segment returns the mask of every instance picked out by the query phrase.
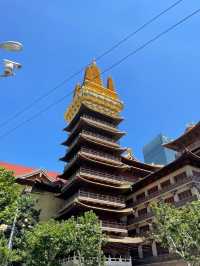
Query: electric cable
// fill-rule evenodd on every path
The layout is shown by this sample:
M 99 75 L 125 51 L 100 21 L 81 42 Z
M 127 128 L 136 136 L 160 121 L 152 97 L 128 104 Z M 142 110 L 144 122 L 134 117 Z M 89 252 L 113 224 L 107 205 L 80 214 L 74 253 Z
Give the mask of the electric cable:
M 0 128 L 4 127 L 11 122 L 24 113 L 30 109 L 36 104 L 42 100 L 46 98 L 59 88 L 70 81 L 71 80 L 78 75 L 81 74 L 83 70 L 91 64 L 88 64 L 83 67 L 66 78 L 57 85 L 38 97 L 29 104 L 27 105 L 23 108 L 12 115 L 7 119 L 0 123 Z M 109 54 L 114 50 L 134 36 L 145 28 L 149 25 L 151 24 L 163 15 L 184 1 L 185 0 L 178 0 L 170 6 L 162 11 L 160 13 L 149 20 L 137 29 L 126 36 L 121 40 L 108 49 L 104 52 L 95 58 L 96 61 L 99 61 L 104 57 Z
M 115 67 L 119 65 L 130 57 L 134 55 L 148 46 L 152 43 L 159 39 L 161 37 L 165 35 L 183 23 L 188 20 L 195 15 L 199 13 L 200 13 L 200 8 L 199 8 L 182 19 L 168 28 L 157 35 L 153 38 L 148 41 L 133 51 L 116 62 L 109 67 L 100 73 L 103 74 L 107 72 Z M 41 115 L 64 100 L 68 97 L 74 92 L 72 90 L 71 92 L 63 96 L 56 101 L 52 103 L 34 115 L 27 119 L 22 122 L 15 127 L 10 130 L 6 131 L 5 133 L 0 136 L 0 140 L 9 135 L 17 129 L 24 125 L 25 124 L 33 120 Z M 94 77 L 94 81 L 96 78 L 98 77 Z

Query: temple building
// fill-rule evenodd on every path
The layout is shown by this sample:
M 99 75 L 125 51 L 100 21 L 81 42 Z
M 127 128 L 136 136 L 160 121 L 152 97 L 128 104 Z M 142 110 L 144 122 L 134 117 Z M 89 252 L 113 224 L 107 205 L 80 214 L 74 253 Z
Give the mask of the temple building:
M 156 167 L 137 162 L 132 158 L 130 150 L 128 150 L 128 158 L 124 158 L 123 155 L 127 149 L 120 146 L 119 140 L 126 133 L 120 130 L 118 126 L 123 119 L 120 114 L 123 108 L 123 103 L 118 96 L 111 76 L 107 80 L 107 87 L 104 86 L 101 77 L 99 69 L 94 62 L 86 69 L 83 84 L 76 86 L 72 102 L 65 113 L 65 118 L 69 124 L 64 130 L 69 133 L 67 140 L 63 142 L 63 145 L 68 147 L 65 155 L 60 159 L 66 163 L 63 174 L 59 177 L 68 181 L 62 189 L 58 197 L 64 200 L 63 206 L 58 213 L 57 219 L 66 219 L 73 215 L 79 215 L 85 211 L 92 210 L 96 213 L 101 221 L 103 231 L 107 233 L 108 239 L 108 244 L 105 251 L 107 255 L 116 256 L 128 256 L 132 246 L 136 245 L 143 240 L 136 236 L 128 236 L 127 221 L 127 217 L 133 213 L 133 207 L 126 205 L 126 195 L 131 189 L 132 184 L 141 178 L 155 170 Z
M 94 61 L 86 70 L 82 84 L 76 84 L 72 101 L 65 113 L 66 126 L 63 131 L 68 135 L 63 143 L 66 150 L 61 159 L 64 163 L 64 170 L 62 174 L 53 173 L 40 169 L 25 169 L 0 162 L 0 167 L 15 171 L 16 181 L 26 187 L 40 199 L 38 208 L 42 209 L 41 220 L 46 220 L 52 217 L 59 220 L 65 220 L 73 215 L 78 216 L 89 210 L 94 210 L 101 222 L 101 226 L 107 237 L 107 244 L 104 250 L 105 255 L 109 258 L 108 265 L 119 266 L 141 265 L 152 266 L 181 266 L 186 265 L 172 255 L 158 243 L 151 241 L 146 237 L 151 230 L 154 218 L 149 205 L 153 201 L 162 201 L 173 204 L 178 208 L 194 200 L 200 200 L 200 122 L 187 128 L 183 135 L 174 140 L 164 144 L 163 146 L 176 152 L 176 159 L 164 166 L 140 162 L 134 156 L 131 149 L 120 145 L 120 139 L 126 134 L 120 128 L 120 124 L 123 120 L 121 113 L 124 106 L 116 90 L 113 80 L 110 76 L 105 87 L 102 81 L 100 71 Z M 121 257 L 132 259 L 121 260 Z M 120 258 L 115 260 L 110 258 Z
M 40 211 L 40 221 L 46 221 L 54 216 L 59 209 L 62 203 L 62 201 L 54 196 L 54 193 L 58 193 L 63 185 L 64 185 L 66 181 L 61 179 L 58 177 L 59 173 L 57 172 L 47 171 L 46 169 L 36 168 L 29 167 L 0 161 L 0 168 L 3 168 L 9 171 L 13 172 L 15 178 L 17 183 L 20 184 L 27 193 L 30 193 L 37 202 L 36 208 Z
M 128 218 L 127 225 L 129 231 L 129 235 L 137 236 L 141 237 L 146 235 L 151 231 L 153 220 L 154 218 L 149 206 L 152 201 L 162 201 L 173 204 L 178 208 L 185 205 L 187 203 L 196 200 L 200 200 L 200 123 L 187 128 L 183 135 L 176 139 L 164 145 L 166 147 L 174 150 L 178 152 L 176 160 L 156 171 L 146 176 L 132 185 L 132 190 L 127 199 L 128 205 L 133 207 L 135 211 L 131 218 Z M 140 264 L 149 265 L 164 265 L 181 266 L 185 264 L 173 256 L 170 255 L 168 250 L 161 247 L 159 243 L 151 242 L 146 240 L 135 249 L 132 253 L 132 257 L 135 258 L 135 265 L 142 265 Z

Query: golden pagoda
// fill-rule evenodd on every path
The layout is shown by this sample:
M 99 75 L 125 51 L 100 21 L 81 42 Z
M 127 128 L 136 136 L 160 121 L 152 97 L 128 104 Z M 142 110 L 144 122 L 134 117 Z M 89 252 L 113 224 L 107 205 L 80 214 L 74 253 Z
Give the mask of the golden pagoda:
M 65 113 L 65 118 L 69 124 L 65 129 L 68 133 L 68 139 L 62 144 L 68 147 L 65 155 L 61 160 L 65 162 L 65 168 L 61 177 L 67 180 L 67 184 L 63 187 L 59 197 L 63 199 L 64 203 L 57 216 L 58 219 L 65 219 L 73 215 L 79 215 L 88 210 L 93 210 L 98 216 L 102 224 L 102 229 L 108 236 L 108 244 L 106 248 L 106 253 L 112 254 L 113 248 L 123 255 L 127 255 L 129 250 L 126 246 L 137 244 L 142 239 L 129 237 L 126 222 L 127 216 L 133 214 L 133 209 L 126 206 L 125 195 L 131 188 L 133 181 L 132 166 L 123 162 L 122 155 L 127 149 L 120 146 L 119 140 L 125 133 L 119 130 L 118 125 L 123 120 L 120 115 L 123 108 L 123 102 L 120 100 L 111 77 L 107 78 L 107 86 L 104 86 L 101 77 L 100 70 L 94 61 L 91 65 L 86 68 L 84 78 L 82 85 L 76 85 L 72 102 Z

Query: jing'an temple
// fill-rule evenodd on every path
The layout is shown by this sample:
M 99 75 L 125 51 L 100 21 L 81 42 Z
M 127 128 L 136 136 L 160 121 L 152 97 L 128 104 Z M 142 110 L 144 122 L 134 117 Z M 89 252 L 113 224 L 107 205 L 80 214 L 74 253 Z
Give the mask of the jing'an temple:
M 154 217 L 149 206 L 152 201 L 162 200 L 167 203 L 172 203 L 178 208 L 189 202 L 200 199 L 200 122 L 188 127 L 183 134 L 176 139 L 165 144 L 166 148 L 176 151 L 176 160 L 166 165 L 146 164 L 137 160 L 130 149 L 120 145 L 120 139 L 126 134 L 121 129 L 120 123 L 124 120 L 121 115 L 124 105 L 117 92 L 112 78 L 108 77 L 106 87 L 103 83 L 100 71 L 95 62 L 86 68 L 83 83 L 75 86 L 73 98 L 65 113 L 67 124 L 65 128 L 66 138 L 62 143 L 66 151 L 61 159 L 64 163 L 64 169 L 62 173 L 52 173 L 42 169 L 30 169 L 17 166 L 0 162 L 0 166 L 14 170 L 17 182 L 27 187 L 31 193 L 38 198 L 38 206 L 41 210 L 41 220 L 52 218 L 64 220 L 72 216 L 78 216 L 89 210 L 94 211 L 101 221 L 102 230 L 107 236 L 107 243 L 104 249 L 105 256 L 112 259 L 109 265 L 117 266 L 144 265 L 162 265 L 181 266 L 185 264 L 176 257 L 171 255 L 168 250 L 161 247 L 158 243 L 150 241 L 146 237 L 151 230 Z M 129 135 L 134 134 L 129 131 Z

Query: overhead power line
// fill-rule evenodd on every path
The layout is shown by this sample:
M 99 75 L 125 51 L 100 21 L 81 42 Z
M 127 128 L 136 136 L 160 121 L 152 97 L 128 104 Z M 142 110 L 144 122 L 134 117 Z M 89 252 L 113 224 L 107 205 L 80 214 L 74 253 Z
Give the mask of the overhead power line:
M 200 8 L 190 14 L 171 26 L 157 35 L 153 38 L 148 41 L 124 57 L 117 61 L 109 67 L 105 69 L 101 72 L 103 74 L 109 71 L 115 67 L 119 65 L 130 57 L 136 54 L 151 44 L 177 27 L 199 13 L 200 13 Z M 29 122 L 30 122 L 38 117 L 42 114 L 44 113 L 64 100 L 68 97 L 74 92 L 72 90 L 71 92 L 63 96 L 56 101 L 47 106 L 37 113 L 26 120 L 19 124 L 15 127 L 10 130 L 6 131 L 5 133 L 0 136 L 0 140 L 9 135 L 16 130 L 21 127 L 25 124 Z M 96 78 L 97 77 L 94 77 L 94 81 Z
M 0 123 L 0 128 L 4 127 L 11 122 L 24 113 L 29 110 L 37 104 L 37 103 L 46 98 L 59 88 L 73 79 L 73 78 L 82 73 L 87 66 L 89 66 L 89 64 L 87 64 L 72 74 L 67 77 L 57 85 L 46 92 L 37 98 L 20 110 L 15 113 L 7 119 Z M 109 54 L 114 50 L 133 37 L 138 33 L 151 24 L 163 15 L 169 11 L 174 8 L 182 2 L 185 0 L 178 0 L 170 6 L 162 11 L 158 14 L 146 22 L 134 31 L 129 34 L 115 44 L 104 52 L 95 58 L 96 61 L 99 61 L 104 57 Z

